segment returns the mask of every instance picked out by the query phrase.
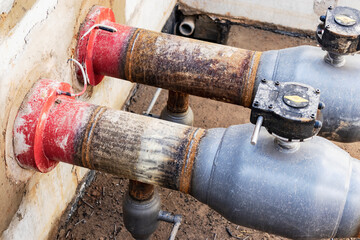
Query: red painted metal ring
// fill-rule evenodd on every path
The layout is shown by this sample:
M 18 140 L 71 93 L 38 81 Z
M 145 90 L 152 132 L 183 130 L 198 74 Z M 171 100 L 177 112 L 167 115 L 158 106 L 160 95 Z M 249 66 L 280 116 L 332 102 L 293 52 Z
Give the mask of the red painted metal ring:
M 93 29 L 88 35 L 83 38 L 82 37 L 93 25 L 97 24 L 112 25 L 115 21 L 115 17 L 113 11 L 109 8 L 95 6 L 89 13 L 81 28 L 79 32 L 77 49 L 76 52 L 76 56 L 77 60 L 81 63 L 85 63 L 85 67 L 87 74 L 89 78 L 89 83 L 94 86 L 100 83 L 105 76 L 95 73 L 93 63 L 93 52 L 95 41 L 96 35 L 99 29 Z M 83 81 L 83 78 L 80 69 L 77 68 L 77 75 L 78 79 Z
M 30 168 L 42 172 L 48 172 L 54 168 L 58 163 L 57 161 L 53 161 L 47 158 L 44 153 L 43 140 L 45 124 L 51 109 L 57 98 L 74 98 L 67 96 L 58 96 L 57 91 L 59 90 L 67 92 L 72 92 L 71 86 L 67 83 L 53 81 L 43 79 L 45 80 L 39 80 L 25 98 L 18 112 L 14 125 L 14 151 L 16 158 L 21 166 L 25 168 Z

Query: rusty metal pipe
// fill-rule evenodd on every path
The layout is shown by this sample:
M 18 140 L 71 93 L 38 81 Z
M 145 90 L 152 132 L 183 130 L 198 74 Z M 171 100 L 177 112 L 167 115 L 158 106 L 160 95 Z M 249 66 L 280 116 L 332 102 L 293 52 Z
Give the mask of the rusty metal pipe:
M 261 53 L 253 51 L 215 44 L 147 30 L 122 25 L 115 23 L 112 11 L 106 8 L 96 7 L 91 10 L 80 31 L 76 54 L 78 61 L 85 64 L 91 85 L 96 85 L 101 81 L 104 75 L 124 79 L 135 82 L 198 96 L 205 97 L 249 107 L 251 103 L 254 84 Z M 116 33 L 102 29 L 95 29 L 89 34 L 81 38 L 93 24 L 99 22 L 117 29 Z M 78 78 L 83 78 L 79 71 Z
M 279 50 L 269 51 L 262 53 L 189 39 L 116 24 L 111 10 L 107 8 L 96 7 L 91 10 L 80 31 L 79 36 L 83 35 L 93 24 L 102 23 L 117 28 L 116 32 L 99 29 L 95 29 L 87 36 L 79 39 L 76 51 L 77 59 L 86 65 L 91 84 L 96 85 L 101 81 L 104 75 L 120 78 L 149 85 L 244 106 L 251 107 L 252 98 L 258 84 L 264 78 L 275 81 L 292 81 L 308 84 L 322 91 L 321 100 L 327 106 L 323 111 L 324 120 L 322 129 L 319 134 L 329 139 L 344 142 L 351 142 L 360 141 L 360 105 L 356 104 L 360 98 L 360 55 L 348 57 L 347 64 L 341 68 L 336 68 L 327 64 L 323 60 L 324 53 L 321 48 L 306 46 Z M 82 77 L 79 71 L 79 80 Z
M 28 94 L 17 116 L 14 129 L 14 144 L 16 156 L 22 166 L 44 172 L 50 171 L 60 161 L 117 175 L 144 183 L 153 184 L 185 192 L 189 190 L 192 169 L 198 142 L 205 133 L 204 129 L 187 126 L 121 111 L 114 110 L 104 107 L 77 101 L 66 95 L 57 95 L 58 90 L 70 92 L 71 88 L 68 84 L 55 82 L 50 80 L 39 80 Z M 152 190 L 150 186 L 147 191 L 151 196 Z M 141 198 L 148 196 L 137 196 Z
M 190 106 L 189 105 L 189 94 L 182 93 L 169 90 L 168 99 L 167 104 L 160 114 L 161 119 L 186 125 L 192 126 L 194 121 L 194 115 L 192 110 Z
M 167 104 L 167 108 L 170 112 L 177 113 L 183 113 L 187 111 L 189 107 L 189 94 L 178 92 L 173 91 L 169 91 L 168 96 Z
M 69 84 L 45 80 L 41 80 L 36 84 L 23 101 L 14 124 L 14 151 L 16 158 L 23 167 L 32 168 L 42 172 L 50 171 L 60 161 L 113 174 L 119 176 L 188 193 L 211 207 L 234 223 L 291 238 L 325 238 L 358 236 L 360 227 L 360 162 L 332 143 L 320 137 L 303 143 L 297 151 L 288 152 L 275 142 L 273 137 L 264 130 L 260 132 L 257 144 L 252 146 L 249 142 L 253 129 L 251 124 L 206 130 L 115 110 L 74 100 L 71 94 L 59 95 L 59 91 L 72 93 Z M 154 201 L 155 207 L 150 209 L 157 220 L 159 206 Z

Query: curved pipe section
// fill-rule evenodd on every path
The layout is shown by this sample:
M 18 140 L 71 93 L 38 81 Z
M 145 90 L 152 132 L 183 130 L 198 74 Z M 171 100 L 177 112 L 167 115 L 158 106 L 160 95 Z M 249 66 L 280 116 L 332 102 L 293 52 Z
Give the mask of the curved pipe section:
M 92 85 L 98 84 L 105 75 L 185 93 L 249 107 L 256 90 L 255 77 L 257 84 L 261 78 L 280 81 L 293 81 L 305 83 L 321 90 L 322 101 L 328 106 L 323 110 L 324 122 L 320 135 L 332 140 L 347 142 L 360 141 L 360 104 L 356 104 L 360 98 L 360 56 L 351 56 L 343 68 L 336 68 L 325 63 L 323 59 L 326 53 L 317 47 L 301 47 L 285 49 L 278 51 L 257 52 L 194 40 L 177 36 L 154 32 L 122 25 L 115 23 L 111 9 L 100 7 L 94 7 L 90 12 L 79 33 L 79 39 L 76 51 L 78 61 L 85 64 Z M 104 29 L 94 29 L 86 37 L 82 38 L 83 34 L 89 30 L 92 25 L 98 23 L 102 23 L 118 30 L 116 32 Z M 80 71 L 78 77 L 82 79 Z
M 256 146 L 249 143 L 253 128 L 250 124 L 207 130 L 196 128 L 85 103 L 76 100 L 70 95 L 57 95 L 58 89 L 71 92 L 70 85 L 42 79 L 33 88 L 26 97 L 17 115 L 14 126 L 14 152 L 17 159 L 23 167 L 32 168 L 42 172 L 50 171 L 60 161 L 116 175 L 138 181 L 189 193 L 221 214 L 234 223 L 292 238 L 324 238 L 357 236 L 360 228 L 360 162 L 329 141 L 319 137 L 303 143 L 297 151 L 291 152 L 274 143 L 274 138 L 265 131 L 261 131 Z

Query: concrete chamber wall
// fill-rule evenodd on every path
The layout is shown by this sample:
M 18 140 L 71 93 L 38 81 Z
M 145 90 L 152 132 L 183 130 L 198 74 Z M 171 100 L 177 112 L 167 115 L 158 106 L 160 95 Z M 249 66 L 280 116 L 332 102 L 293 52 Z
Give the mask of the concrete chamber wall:
M 320 15 L 324 15 L 328 6 L 347 6 L 360 9 L 360 1 L 356 0 L 266 0 L 268 1 L 260 0 L 179 0 L 179 2 L 193 10 L 222 16 L 233 19 L 238 19 L 242 21 L 257 21 L 281 26 L 289 28 L 299 29 L 309 31 L 315 31 L 318 24 L 319 18 Z
M 56 169 L 46 174 L 42 174 L 20 168 L 15 161 L 13 154 L 12 127 L 18 109 L 24 97 L 33 84 L 39 79 L 48 78 L 71 83 L 76 91 L 82 89 L 75 78 L 73 66 L 67 60 L 74 52 L 79 27 L 91 7 L 96 4 L 111 7 L 115 13 L 118 22 L 134 26 L 160 31 L 175 4 L 176 0 L 84 0 L 80 1 L 66 0 L 0 0 L 0 143 L 0 233 L 1 239 L 47 239 L 51 230 L 73 197 L 87 170 L 64 164 L 59 164 Z M 82 100 L 118 109 L 122 107 L 134 85 L 128 82 L 108 78 L 95 88 L 89 89 L 87 95 L 82 97 Z

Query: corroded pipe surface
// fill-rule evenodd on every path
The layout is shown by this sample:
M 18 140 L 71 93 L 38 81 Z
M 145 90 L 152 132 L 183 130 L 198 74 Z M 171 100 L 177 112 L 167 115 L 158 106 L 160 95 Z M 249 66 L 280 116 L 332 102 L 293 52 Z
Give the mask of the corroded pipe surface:
M 177 36 L 140 29 L 117 24 L 111 20 L 112 13 L 107 13 L 109 20 L 103 19 L 102 23 L 117 29 L 115 33 L 96 28 L 87 36 L 79 40 L 77 48 L 77 59 L 86 65 L 91 84 L 95 85 L 99 83 L 104 75 L 120 78 L 135 82 L 163 88 L 171 90 L 246 106 L 250 106 L 257 67 L 262 53 L 190 39 Z M 106 8 L 96 7 L 89 13 L 88 17 L 80 31 L 80 37 L 89 29 L 90 25 L 97 21 L 102 13 L 108 11 Z
M 75 147 L 75 153 L 73 156 L 73 163 L 77 165 L 121 176 L 127 178 L 145 183 L 158 185 L 164 187 L 187 192 L 190 184 L 192 166 L 196 150 L 196 144 L 204 133 L 203 129 L 194 128 L 124 112 L 97 106 L 89 105 L 84 112 L 88 113 L 82 119 L 81 124 L 76 131 L 76 139 L 72 141 Z M 67 122 L 67 119 L 78 118 L 71 113 L 64 115 L 58 115 L 52 119 L 58 122 Z M 63 102 L 54 106 L 52 112 L 56 115 L 57 109 L 63 108 L 65 104 L 71 104 Z M 61 142 L 53 141 L 53 148 L 61 148 Z M 62 156 L 52 156 L 58 159 Z M 48 138 L 53 138 L 53 136 L 45 136 Z
M 121 176 L 129 179 L 182 191 L 187 193 L 190 188 L 192 169 L 199 141 L 206 134 L 204 129 L 187 126 L 125 112 L 74 100 L 71 96 L 55 94 L 59 88 L 69 91 L 71 90 L 69 84 L 46 80 L 39 80 L 27 95 L 17 116 L 14 131 L 14 152 L 22 166 L 44 172 L 48 172 L 60 161 Z M 152 188 L 145 187 L 147 193 L 143 195 L 151 195 Z M 139 196 L 139 198 L 145 198 L 148 196 Z
M 253 128 L 251 124 L 206 130 L 182 125 L 125 112 L 113 110 L 75 100 L 71 97 L 57 94 L 59 88 L 65 91 L 71 91 L 69 84 L 43 80 L 37 83 L 24 100 L 17 116 L 14 131 L 14 154 L 24 167 L 32 167 L 40 171 L 49 170 L 55 166 L 53 162 L 60 161 L 110 173 L 115 175 L 188 193 L 211 207 L 234 223 L 292 238 L 326 238 L 359 236 L 360 222 L 360 162 L 332 143 L 320 137 L 314 137 L 311 141 L 303 142 L 298 150 L 290 152 L 275 142 L 273 137 L 264 130 L 260 132 L 257 145 L 253 146 L 249 142 Z M 157 219 L 158 207 L 150 209 Z M 46 169 L 41 165 L 52 162 Z
M 175 113 L 183 113 L 187 111 L 189 107 L 189 94 L 171 91 L 169 91 L 167 103 L 167 108 L 170 112 Z
M 134 180 L 130 180 L 129 183 L 129 194 L 132 198 L 136 200 L 141 201 L 149 200 L 154 194 L 154 185 L 144 183 Z

